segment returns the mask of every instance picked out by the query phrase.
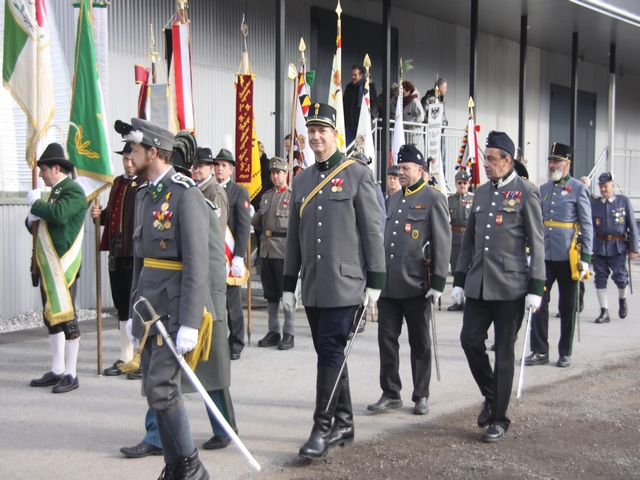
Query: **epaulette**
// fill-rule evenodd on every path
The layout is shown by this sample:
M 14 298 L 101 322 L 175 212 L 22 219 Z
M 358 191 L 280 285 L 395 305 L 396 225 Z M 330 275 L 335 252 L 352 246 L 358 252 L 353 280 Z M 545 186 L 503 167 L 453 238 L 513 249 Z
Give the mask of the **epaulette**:
M 171 177 L 171 179 L 174 183 L 178 183 L 186 188 L 195 187 L 196 185 L 194 181 L 190 178 L 187 176 L 180 173 L 177 173 Z
M 444 192 L 437 187 L 432 185 L 430 187 L 440 193 L 443 194 Z
M 141 185 L 138 186 L 137 190 L 141 190 L 140 189 L 148 187 L 148 181 L 143 182 Z
M 210 208 L 215 211 L 219 210 L 219 208 L 215 203 L 210 200 L 206 198 L 205 197 L 205 201 Z
M 528 178 L 526 177 L 520 177 L 522 178 L 530 183 L 534 186 L 537 187 L 537 185 Z
M 472 196 L 474 196 L 474 192 L 467 192 L 467 195 Z

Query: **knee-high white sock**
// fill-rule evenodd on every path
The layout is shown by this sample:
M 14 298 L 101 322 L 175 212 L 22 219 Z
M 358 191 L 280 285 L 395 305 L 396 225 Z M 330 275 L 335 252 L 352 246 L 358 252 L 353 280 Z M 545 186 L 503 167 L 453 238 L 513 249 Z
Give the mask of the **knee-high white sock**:
M 609 309 L 608 308 L 608 304 L 607 293 L 606 289 L 596 289 L 597 297 L 601 308 Z
M 52 354 L 52 363 L 51 370 L 54 374 L 61 375 L 65 370 L 65 338 L 63 332 L 60 332 L 56 334 L 51 334 L 49 337 L 51 346 Z
M 627 294 L 627 287 L 622 287 L 624 288 L 618 288 L 618 292 L 620 300 L 621 299 L 625 299 Z
M 77 360 L 79 348 L 80 340 L 79 338 L 74 338 L 76 339 L 66 341 L 66 352 L 65 356 L 66 362 L 66 367 L 64 371 L 64 375 L 70 374 L 74 379 L 76 376 L 76 372 Z
M 126 322 L 121 322 L 120 335 L 120 356 L 119 358 L 125 362 L 125 363 L 133 359 L 133 346 L 129 340 L 127 336 L 126 330 L 125 326 Z

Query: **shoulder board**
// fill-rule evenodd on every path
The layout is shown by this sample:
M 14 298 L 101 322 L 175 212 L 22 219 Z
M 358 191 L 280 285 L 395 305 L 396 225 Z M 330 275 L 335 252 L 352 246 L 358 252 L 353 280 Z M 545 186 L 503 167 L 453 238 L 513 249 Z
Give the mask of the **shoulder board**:
M 141 190 L 140 189 L 148 187 L 148 181 L 143 182 L 141 185 L 138 186 L 137 190 Z
M 438 192 L 442 194 L 443 193 L 442 190 L 439 189 L 439 188 L 432 185 L 430 187 Z
M 466 196 L 467 195 L 470 196 L 474 196 L 474 193 L 472 192 L 467 192 Z
M 205 198 L 205 201 L 210 208 L 215 211 L 219 210 L 219 207 L 214 203 L 208 199 Z
M 537 185 L 528 178 L 524 177 L 525 178 L 521 177 L 522 178 L 528 182 L 532 184 L 532 185 L 537 187 Z
M 190 178 L 180 173 L 177 173 L 171 177 L 171 179 L 174 183 L 178 183 L 186 188 L 195 187 L 196 185 L 194 181 Z

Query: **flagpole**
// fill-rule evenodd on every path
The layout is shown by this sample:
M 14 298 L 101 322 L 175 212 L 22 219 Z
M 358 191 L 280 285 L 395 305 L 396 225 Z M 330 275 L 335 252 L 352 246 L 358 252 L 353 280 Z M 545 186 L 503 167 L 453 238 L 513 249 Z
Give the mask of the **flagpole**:
M 94 219 L 95 233 L 96 282 L 96 288 L 97 310 L 96 318 L 97 326 L 97 372 L 98 376 L 102 376 L 103 359 L 102 352 L 102 317 L 101 294 L 101 267 L 100 244 L 100 218 L 99 216 Z M 100 205 L 99 196 L 96 196 L 94 205 L 98 206 Z
M 36 251 L 37 247 L 37 232 L 39 221 L 34 221 L 31 228 L 32 232 L 32 262 L 31 267 L 32 283 L 33 287 L 37 287 L 39 284 L 39 267 L 37 261 L 37 255 Z M 34 150 L 34 156 L 32 174 L 32 189 L 37 189 L 37 177 L 36 173 L 37 165 L 36 154 Z

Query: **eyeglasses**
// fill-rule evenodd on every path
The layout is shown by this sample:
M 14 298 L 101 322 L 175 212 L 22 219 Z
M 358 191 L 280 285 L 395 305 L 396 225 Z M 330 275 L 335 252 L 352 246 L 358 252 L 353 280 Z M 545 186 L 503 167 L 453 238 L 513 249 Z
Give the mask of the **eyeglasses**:
M 469 183 L 465 181 L 457 181 L 456 184 L 459 185 L 466 185 Z

